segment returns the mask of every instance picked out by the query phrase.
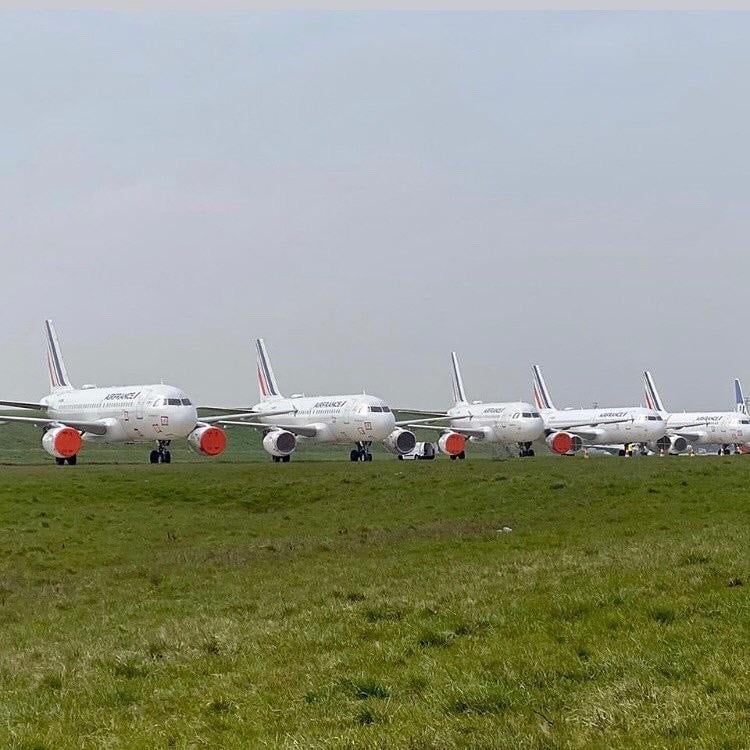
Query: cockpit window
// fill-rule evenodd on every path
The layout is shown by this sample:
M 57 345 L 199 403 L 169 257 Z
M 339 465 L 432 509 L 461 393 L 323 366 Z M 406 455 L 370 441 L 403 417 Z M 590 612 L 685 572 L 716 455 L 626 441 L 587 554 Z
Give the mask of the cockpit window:
M 382 412 L 382 408 L 379 406 L 370 406 L 369 411 L 374 413 L 378 413 Z
M 746 419 L 741 419 L 740 422 L 740 424 L 750 424 L 750 420 Z
M 173 398 L 169 398 L 171 399 L 167 399 L 168 406 L 169 405 L 181 405 L 181 399 Z
M 540 414 L 533 412 L 523 412 L 522 415 L 523 418 L 538 418 Z
M 391 411 L 391 409 L 387 406 L 383 406 L 381 410 L 385 413 L 390 413 Z
M 182 398 L 181 401 L 182 405 L 189 406 L 193 405 L 189 398 Z
M 659 416 L 657 416 L 647 415 L 646 419 L 649 421 L 663 421 L 663 419 Z

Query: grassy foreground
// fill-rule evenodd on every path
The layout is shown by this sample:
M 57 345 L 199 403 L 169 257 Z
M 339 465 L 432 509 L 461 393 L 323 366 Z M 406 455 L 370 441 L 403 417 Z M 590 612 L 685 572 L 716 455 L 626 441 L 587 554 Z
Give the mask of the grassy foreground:
M 17 748 L 360 748 L 747 747 L 750 734 L 749 459 L 719 458 L 398 462 L 140 466 L 2 467 L 0 474 L 0 643 L 0 747 Z

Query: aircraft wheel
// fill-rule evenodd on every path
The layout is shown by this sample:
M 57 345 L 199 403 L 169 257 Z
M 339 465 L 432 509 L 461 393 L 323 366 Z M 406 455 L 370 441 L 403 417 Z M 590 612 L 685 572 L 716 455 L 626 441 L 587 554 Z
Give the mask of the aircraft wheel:
M 449 457 L 451 461 L 455 461 L 457 459 L 457 455 L 450 455 Z
M 533 448 L 529 449 L 528 448 L 527 455 L 529 457 L 533 457 L 535 456 L 535 452 Z
M 460 460 L 464 460 L 466 457 L 465 451 L 461 451 L 458 455 L 458 459 Z
M 355 449 L 353 449 L 350 453 L 350 461 L 353 462 L 357 462 L 359 459 L 359 451 Z
M 371 462 L 373 459 L 373 457 L 371 453 L 367 453 L 366 455 L 365 453 L 364 460 L 367 462 Z
M 156 450 L 152 450 L 149 456 L 149 460 L 151 464 L 155 464 L 159 463 L 159 452 Z
M 56 465 L 63 465 L 65 464 L 65 460 L 66 459 L 62 458 L 55 457 L 55 461 Z
M 289 463 L 291 460 L 291 455 L 287 455 L 282 457 L 282 462 L 285 463 Z
M 168 464 L 171 463 L 171 452 L 169 451 L 164 451 L 162 455 L 162 463 Z
M 68 465 L 76 465 L 77 461 L 77 455 L 70 456 L 67 460 Z

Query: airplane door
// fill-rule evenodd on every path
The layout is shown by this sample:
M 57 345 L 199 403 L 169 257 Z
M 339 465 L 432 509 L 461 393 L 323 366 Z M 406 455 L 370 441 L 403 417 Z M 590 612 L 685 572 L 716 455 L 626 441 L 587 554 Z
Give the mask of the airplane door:
M 135 415 L 136 421 L 142 422 L 144 418 L 144 410 L 148 396 L 148 392 L 142 391 L 136 400 L 135 405 Z M 138 426 L 140 427 L 140 423 Z

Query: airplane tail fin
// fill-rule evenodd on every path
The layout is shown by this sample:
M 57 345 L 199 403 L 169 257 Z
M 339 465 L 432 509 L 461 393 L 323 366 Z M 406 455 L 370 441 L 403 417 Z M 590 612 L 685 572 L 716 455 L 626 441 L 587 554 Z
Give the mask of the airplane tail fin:
M 739 378 L 734 380 L 735 393 L 736 411 L 745 415 L 747 415 L 748 411 L 744 396 L 742 387 Z
M 541 410 L 556 410 L 549 394 L 541 369 L 537 364 L 532 367 L 533 375 L 533 389 L 534 399 L 537 409 Z
M 257 339 L 255 343 L 257 358 L 257 374 L 260 397 L 261 401 L 270 400 L 283 397 L 281 395 L 263 339 Z
M 46 352 L 48 372 L 51 392 L 54 393 L 73 389 L 68 376 L 57 336 L 52 320 L 47 319 L 45 323 Z
M 661 399 L 650 371 L 644 371 L 644 385 L 646 402 L 648 407 L 653 410 L 661 412 L 667 412 Z
M 451 352 L 452 374 L 452 385 L 454 401 L 455 404 L 464 404 L 468 403 L 462 379 L 458 358 L 456 352 Z

